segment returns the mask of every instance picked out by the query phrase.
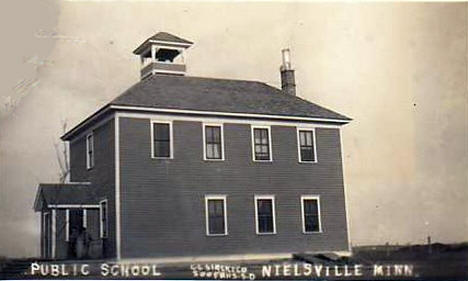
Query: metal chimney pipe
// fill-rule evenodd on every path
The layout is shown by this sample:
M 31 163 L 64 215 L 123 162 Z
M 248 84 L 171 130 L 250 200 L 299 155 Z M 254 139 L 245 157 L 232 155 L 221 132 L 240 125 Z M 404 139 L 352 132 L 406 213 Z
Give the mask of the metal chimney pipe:
M 282 52 L 282 65 L 281 69 L 284 70 L 289 70 L 291 69 L 290 54 L 290 50 L 288 49 L 283 49 Z
M 281 80 L 281 85 L 282 91 L 286 94 L 292 95 L 295 96 L 296 94 L 295 73 L 291 66 L 290 55 L 290 50 L 288 49 L 283 49 L 282 52 L 282 64 L 280 68 Z

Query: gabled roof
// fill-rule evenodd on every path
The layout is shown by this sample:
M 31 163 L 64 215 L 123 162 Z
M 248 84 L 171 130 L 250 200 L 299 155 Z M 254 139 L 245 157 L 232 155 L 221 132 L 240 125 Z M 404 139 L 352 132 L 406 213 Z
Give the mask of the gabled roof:
M 166 32 L 158 32 L 158 33 L 152 36 L 147 39 L 139 46 L 132 52 L 137 55 L 139 54 L 146 49 L 146 47 L 150 41 L 154 41 L 165 42 L 169 45 L 173 44 L 180 45 L 187 47 L 188 47 L 194 43 L 190 41 L 174 35 Z
M 252 81 L 220 79 L 182 76 L 154 75 L 137 83 L 112 101 L 109 105 L 116 105 L 140 107 L 151 107 L 161 109 L 170 109 L 238 113 L 307 117 L 342 120 L 348 122 L 350 118 L 298 97 L 285 94 L 279 89 L 268 85 L 262 82 Z
M 95 189 L 90 184 L 86 183 L 48 183 L 44 184 L 40 184 L 37 191 L 36 196 L 34 204 L 34 209 L 36 212 L 41 210 L 49 205 L 81 205 L 98 204 L 98 198 L 95 193 Z
M 152 40 L 161 41 L 170 42 L 181 43 L 192 44 L 194 43 L 190 41 L 174 35 L 166 32 L 159 32 L 148 39 Z

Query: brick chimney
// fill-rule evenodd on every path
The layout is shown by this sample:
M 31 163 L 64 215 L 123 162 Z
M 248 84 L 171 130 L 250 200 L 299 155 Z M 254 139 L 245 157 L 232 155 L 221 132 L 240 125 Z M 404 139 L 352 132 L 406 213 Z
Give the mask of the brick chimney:
M 282 64 L 280 68 L 281 78 L 281 88 L 284 93 L 287 94 L 295 96 L 296 94 L 295 74 L 294 71 L 291 66 L 290 57 L 290 50 L 288 49 L 283 49 L 282 52 Z

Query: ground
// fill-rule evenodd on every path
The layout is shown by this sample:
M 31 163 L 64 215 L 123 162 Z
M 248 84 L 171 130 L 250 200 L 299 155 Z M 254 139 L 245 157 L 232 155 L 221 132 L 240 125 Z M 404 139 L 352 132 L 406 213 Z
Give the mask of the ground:
M 150 262 L 134 264 L 117 263 L 103 260 L 83 261 L 38 261 L 34 259 L 10 260 L 3 262 L 0 268 L 0 279 L 46 279 L 51 278 L 58 279 L 226 279 L 290 279 L 331 280 L 468 280 L 468 244 L 445 245 L 436 243 L 431 245 L 399 246 L 377 246 L 355 247 L 353 251 L 353 256 L 349 258 L 341 258 L 334 255 L 296 255 L 291 259 L 218 262 L 200 262 L 173 264 L 155 264 Z

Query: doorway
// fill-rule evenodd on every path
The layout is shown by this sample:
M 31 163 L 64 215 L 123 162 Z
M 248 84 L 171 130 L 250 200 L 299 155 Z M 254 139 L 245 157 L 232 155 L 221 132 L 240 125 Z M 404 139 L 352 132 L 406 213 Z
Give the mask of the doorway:
M 83 209 L 68 209 L 67 212 L 67 225 L 66 229 L 68 238 L 68 245 L 67 258 L 74 259 L 78 258 L 76 246 L 77 246 L 77 239 L 80 233 L 85 226 L 84 221 L 84 213 Z

